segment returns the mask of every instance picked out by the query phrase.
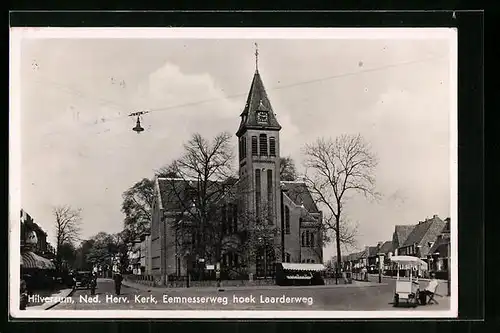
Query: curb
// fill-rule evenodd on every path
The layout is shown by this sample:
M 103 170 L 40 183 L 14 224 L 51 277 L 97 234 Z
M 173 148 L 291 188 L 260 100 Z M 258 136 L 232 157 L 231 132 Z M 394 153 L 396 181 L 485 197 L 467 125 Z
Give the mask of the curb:
M 280 286 L 275 285 L 271 286 L 262 286 L 250 287 L 246 286 L 238 287 L 231 286 L 225 287 L 223 285 L 220 287 L 189 287 L 191 288 L 181 287 L 171 288 L 153 287 L 147 288 L 147 285 L 143 288 L 136 283 L 133 285 L 126 283 L 122 283 L 126 286 L 133 289 L 141 291 L 145 291 L 149 290 L 150 292 L 155 291 L 161 292 L 171 290 L 209 290 L 222 291 L 255 290 L 255 289 L 260 290 L 288 289 L 300 288 L 304 288 L 304 286 Z M 342 284 L 334 285 L 336 284 L 325 285 L 309 286 L 305 286 L 308 289 L 323 289 L 346 288 L 354 288 L 369 287 L 384 286 L 389 284 L 387 283 L 383 283 L 367 282 L 366 285 L 362 285 L 366 282 L 361 282 L 358 284 Z
M 49 303 L 51 304 L 43 310 L 47 310 L 51 309 L 61 303 L 59 300 L 58 302 L 53 303 Z M 59 296 L 62 297 L 60 298 L 67 297 L 71 296 L 74 292 L 75 291 L 74 289 L 70 289 L 70 291 L 67 295 L 63 296 Z

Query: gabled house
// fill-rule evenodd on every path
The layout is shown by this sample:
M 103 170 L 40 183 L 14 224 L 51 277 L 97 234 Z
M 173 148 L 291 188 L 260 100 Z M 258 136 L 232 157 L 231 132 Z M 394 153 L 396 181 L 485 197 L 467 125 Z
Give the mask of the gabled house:
M 398 249 L 403 246 L 408 237 L 415 227 L 415 225 L 396 225 L 392 240 L 392 247 L 394 250 L 394 255 L 398 255 Z
M 384 262 L 384 270 L 386 270 L 390 269 L 391 265 L 390 259 L 394 252 L 393 247 L 393 242 L 391 241 L 386 241 L 380 246 L 379 251 L 378 249 L 379 254 L 383 254 Z
M 419 222 L 408 236 L 406 240 L 398 249 L 398 254 L 403 255 L 417 256 L 422 259 L 427 259 L 427 255 L 441 233 L 446 226 L 446 222 L 442 220 L 435 214 L 431 219 L 427 219 Z
M 429 270 L 435 272 L 439 273 L 443 272 L 447 272 L 448 268 L 448 264 L 450 245 L 450 217 L 445 220 L 445 226 L 428 252 L 427 257 L 429 264 Z
M 383 243 L 384 242 L 380 242 L 375 246 L 369 246 L 365 248 L 365 250 L 367 257 L 367 268 L 369 272 L 374 272 L 377 268 L 378 270 L 378 264 L 379 250 Z

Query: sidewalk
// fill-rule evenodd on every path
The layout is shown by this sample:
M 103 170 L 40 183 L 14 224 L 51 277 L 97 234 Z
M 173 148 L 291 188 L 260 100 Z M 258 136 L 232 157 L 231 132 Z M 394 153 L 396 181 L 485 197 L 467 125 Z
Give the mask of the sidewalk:
M 56 300 L 55 302 L 46 302 L 40 305 L 34 306 L 30 306 L 26 307 L 27 312 L 28 311 L 33 310 L 48 310 L 52 308 L 60 303 L 62 298 L 70 297 L 73 293 L 73 289 L 63 289 L 50 296 L 49 297 Z
M 291 289 L 297 288 L 298 289 L 323 289 L 342 288 L 371 287 L 387 285 L 387 283 L 353 281 L 353 284 L 341 284 L 340 281 L 338 285 L 332 284 L 327 285 L 305 286 L 280 286 L 276 285 L 266 286 L 239 286 L 241 287 L 229 286 L 225 287 L 223 281 L 220 287 L 192 287 L 188 288 L 184 287 L 169 288 L 165 287 L 153 287 L 130 281 L 123 280 L 122 284 L 130 288 L 142 291 L 153 292 L 164 292 L 168 290 L 181 290 L 186 289 L 200 291 L 212 290 L 227 291 L 250 290 L 262 290 Z
M 396 276 L 382 275 L 382 278 L 393 279 L 397 279 L 397 277 Z M 378 279 L 379 274 L 372 274 L 368 273 L 368 276 L 369 274 L 370 278 L 374 278 Z M 425 281 L 427 282 L 431 280 L 427 278 L 426 278 L 418 278 L 419 281 Z M 447 283 L 447 280 L 437 279 L 437 280 L 440 284 L 443 283 Z

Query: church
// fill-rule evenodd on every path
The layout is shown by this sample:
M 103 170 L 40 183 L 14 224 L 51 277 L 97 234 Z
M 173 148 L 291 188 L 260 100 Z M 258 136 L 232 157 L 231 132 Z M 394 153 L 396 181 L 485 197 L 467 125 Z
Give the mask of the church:
M 190 271 L 213 268 L 223 271 L 235 271 L 249 273 L 256 277 L 274 277 L 277 263 L 283 262 L 298 263 L 323 263 L 323 247 L 321 234 L 322 213 L 318 208 L 304 182 L 300 181 L 280 181 L 280 132 L 282 128 L 272 107 L 256 63 L 256 68 L 243 112 L 239 115 L 241 119 L 237 132 L 239 177 L 237 189 L 240 193 L 240 201 L 227 203 L 231 208 L 223 216 L 224 234 L 237 240 L 244 226 L 239 213 L 243 206 L 246 212 L 258 217 L 266 214 L 266 225 L 277 231 L 271 238 L 272 248 L 255 250 L 250 256 L 242 252 L 242 246 L 225 250 L 216 262 L 211 258 L 193 258 L 188 254 L 179 252 L 178 228 L 171 227 L 179 224 L 178 217 L 179 208 L 168 189 L 175 183 L 186 183 L 186 179 L 166 178 L 156 177 L 151 226 L 151 272 L 160 282 L 171 276 L 184 276 Z

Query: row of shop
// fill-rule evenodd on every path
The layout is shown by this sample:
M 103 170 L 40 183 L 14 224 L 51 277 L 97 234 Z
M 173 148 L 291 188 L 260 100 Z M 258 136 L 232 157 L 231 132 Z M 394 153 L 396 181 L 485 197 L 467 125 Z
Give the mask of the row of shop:
M 47 234 L 38 224 L 34 222 L 33 218 L 23 210 L 21 210 L 20 231 L 20 264 L 21 294 L 25 293 L 29 294 L 38 293 L 50 293 L 50 291 L 59 289 L 63 285 L 68 282 L 61 274 L 61 270 L 56 269 L 55 260 L 56 256 L 54 248 L 47 242 Z
M 390 241 L 380 242 L 374 246 L 368 246 L 362 251 L 343 256 L 341 270 L 351 272 L 358 272 L 364 269 L 369 273 L 378 273 L 380 269 L 384 275 L 395 275 L 396 268 L 389 258 L 394 255 L 398 255 L 415 256 L 426 262 L 428 266 L 428 271 L 415 273 L 423 275 L 433 272 L 439 278 L 447 279 L 449 274 L 450 244 L 450 227 L 451 219 L 447 218 L 443 220 L 436 215 L 431 218 L 427 218 L 414 225 L 397 225 L 394 230 L 392 240 Z M 332 258 L 332 266 L 336 268 L 336 257 Z

